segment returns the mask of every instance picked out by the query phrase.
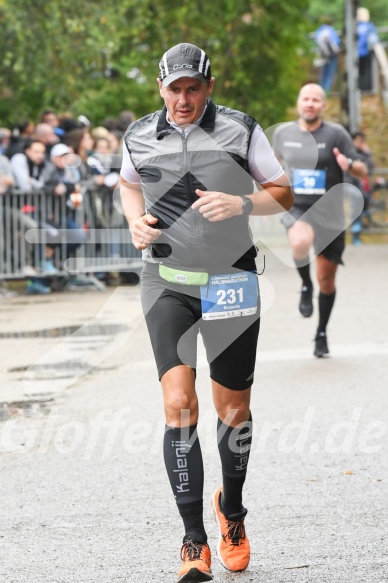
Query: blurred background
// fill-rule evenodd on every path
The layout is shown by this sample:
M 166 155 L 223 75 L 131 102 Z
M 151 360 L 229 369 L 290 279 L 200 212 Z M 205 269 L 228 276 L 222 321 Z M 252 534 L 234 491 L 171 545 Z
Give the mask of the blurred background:
M 44 293 L 89 285 L 134 281 L 126 272 L 140 271 L 141 261 L 130 241 L 127 226 L 121 213 L 117 185 L 124 131 L 133 120 L 162 107 L 156 81 L 160 56 L 172 45 L 186 41 L 199 45 L 209 54 L 216 82 L 214 96 L 216 102 L 251 114 L 266 131 L 271 125 L 296 118 L 295 103 L 300 86 L 311 81 L 322 84 L 328 95 L 327 119 L 343 124 L 351 133 L 361 132 L 356 145 L 369 162 L 369 179 L 360 186 L 365 200 L 365 213 L 351 235 L 353 243 L 388 241 L 388 112 L 388 9 L 386 0 L 334 0 L 328 4 L 317 0 L 297 0 L 288 3 L 281 0 L 224 0 L 185 2 L 174 0 L 123 0 L 119 3 L 102 3 L 96 0 L 30 0 L 0 0 L 0 191 L 0 222 L 4 230 L 0 239 L 0 290 L 7 283 L 21 281 L 28 293 Z M 40 229 L 40 240 L 25 241 L 25 232 Z M 75 273 L 89 273 L 88 280 L 66 277 L 71 267 Z M 66 155 L 76 154 L 79 166 L 72 169 L 71 157 L 66 165 Z M 265 222 L 259 227 L 274 230 L 273 222 Z M 30 149 L 31 138 L 44 144 L 36 144 Z M 64 239 L 65 230 L 72 240 Z
M 318 0 L 298 0 L 288 3 L 278 0 L 224 0 L 185 2 L 173 0 L 123 0 L 118 3 L 104 3 L 94 0 L 33 0 L 27 3 L 22 0 L 0 0 L 0 49 L 2 56 L 0 64 L 0 124 L 9 127 L 24 118 L 37 120 L 42 110 L 50 107 L 60 112 L 69 111 L 75 115 L 86 115 L 97 126 L 108 116 L 115 117 L 121 110 L 130 109 L 139 117 L 160 107 L 160 100 L 155 84 L 160 56 L 172 45 L 186 41 L 199 45 L 209 53 L 217 82 L 215 98 L 220 103 L 249 112 L 265 127 L 284 120 L 288 107 L 293 106 L 298 88 L 307 81 L 318 79 L 319 71 L 314 66 L 316 47 L 311 35 L 318 27 L 323 16 L 331 17 L 335 29 L 342 35 L 345 21 L 345 0 L 322 3 Z M 374 0 L 361 3 L 370 10 L 370 19 L 381 29 L 380 36 L 383 42 L 388 42 L 388 10 L 386 0 Z

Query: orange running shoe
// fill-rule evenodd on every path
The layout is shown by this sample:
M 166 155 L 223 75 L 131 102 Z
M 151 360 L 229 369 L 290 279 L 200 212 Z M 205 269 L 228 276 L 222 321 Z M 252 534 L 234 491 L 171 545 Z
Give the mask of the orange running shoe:
M 222 488 L 218 488 L 211 499 L 212 508 L 214 513 L 215 519 L 218 524 L 220 532 L 217 548 L 217 554 L 220 562 L 227 570 L 235 572 L 243 571 L 247 568 L 250 558 L 250 545 L 245 532 L 244 519 L 246 514 L 242 517 L 239 515 L 231 515 L 227 518 L 222 512 L 220 508 L 220 500 Z
M 185 536 L 181 552 L 182 565 L 178 573 L 178 578 L 177 583 L 198 583 L 214 580 L 211 571 L 211 553 L 208 544 L 204 543 L 201 534 L 191 536 L 187 535 L 187 541 Z

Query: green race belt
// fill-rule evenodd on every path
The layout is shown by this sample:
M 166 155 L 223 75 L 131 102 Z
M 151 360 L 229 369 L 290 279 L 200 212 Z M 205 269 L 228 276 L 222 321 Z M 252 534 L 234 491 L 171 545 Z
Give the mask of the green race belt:
M 207 285 L 209 275 L 205 272 L 198 272 L 186 271 L 172 268 L 159 264 L 159 273 L 160 277 L 167 281 L 172 283 L 176 283 L 186 285 Z

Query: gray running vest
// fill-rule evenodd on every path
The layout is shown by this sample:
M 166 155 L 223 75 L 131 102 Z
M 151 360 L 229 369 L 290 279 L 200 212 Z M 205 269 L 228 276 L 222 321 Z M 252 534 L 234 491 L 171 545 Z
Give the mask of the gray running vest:
M 252 177 L 248 174 L 248 151 L 252 133 L 258 122 L 241 112 L 215 105 L 210 99 L 201 123 L 186 134 L 173 129 L 166 119 L 166 108 L 142 118 L 129 126 L 124 139 L 134 167 L 139 174 L 147 212 L 159 219 L 155 227 L 162 230 L 162 236 L 142 254 L 145 261 L 162 263 L 170 267 L 198 271 L 205 270 L 215 273 L 225 272 L 232 266 L 244 270 L 255 269 L 256 250 L 251 238 L 247 216 L 240 215 L 215 223 L 210 222 L 190 206 L 197 200 L 196 189 L 216 191 L 234 195 L 252 194 L 255 190 Z

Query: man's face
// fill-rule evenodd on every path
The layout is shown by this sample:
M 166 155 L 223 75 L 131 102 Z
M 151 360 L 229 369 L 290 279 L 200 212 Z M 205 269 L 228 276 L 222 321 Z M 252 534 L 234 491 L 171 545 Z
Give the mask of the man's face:
M 326 105 L 323 92 L 319 87 L 313 86 L 309 86 L 301 89 L 297 103 L 297 109 L 299 117 L 308 125 L 314 123 L 320 119 L 321 115 L 324 110 Z
M 214 78 L 211 79 L 208 84 L 202 84 L 198 79 L 187 77 L 182 77 L 173 82 L 169 86 L 164 87 L 158 78 L 158 82 L 161 96 L 164 100 L 168 113 L 170 121 L 178 125 L 193 124 L 199 119 L 203 112 L 205 107 L 207 98 L 211 95 L 214 83 Z
M 58 139 L 56 135 L 52 126 L 48 124 L 41 124 L 38 126 L 38 130 L 36 133 L 36 137 L 46 145 L 52 145 L 57 143 Z
M 364 146 L 364 138 L 361 136 L 356 136 L 355 138 L 354 136 L 353 143 L 354 145 L 357 150 L 363 150 Z
M 58 118 L 55 113 L 48 113 L 44 115 L 43 123 L 49 124 L 50 125 L 54 128 L 58 127 L 59 126 L 59 122 Z
M 44 161 L 45 157 L 45 148 L 44 144 L 37 142 L 33 142 L 30 147 L 26 149 L 26 154 L 29 159 L 35 164 L 38 165 L 42 163 Z
M 56 167 L 61 169 L 64 168 L 64 155 L 60 155 L 62 156 L 51 156 L 51 160 L 54 164 Z

